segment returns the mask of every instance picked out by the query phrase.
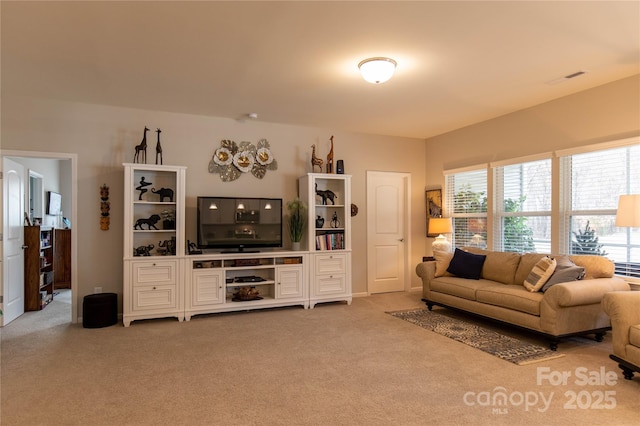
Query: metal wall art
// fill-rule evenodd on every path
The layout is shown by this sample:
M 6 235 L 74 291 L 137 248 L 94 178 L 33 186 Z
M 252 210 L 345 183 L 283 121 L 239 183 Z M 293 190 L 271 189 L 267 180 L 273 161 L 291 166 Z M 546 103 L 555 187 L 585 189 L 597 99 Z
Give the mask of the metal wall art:
M 246 141 L 241 142 L 237 145 L 235 141 L 229 140 L 222 140 L 221 145 L 215 152 L 209 163 L 209 173 L 219 173 L 222 181 L 227 182 L 233 181 L 239 178 L 241 174 L 249 172 L 257 178 L 262 179 L 268 170 L 277 170 L 277 163 L 271 151 L 269 142 L 265 139 L 260 139 L 256 145 Z

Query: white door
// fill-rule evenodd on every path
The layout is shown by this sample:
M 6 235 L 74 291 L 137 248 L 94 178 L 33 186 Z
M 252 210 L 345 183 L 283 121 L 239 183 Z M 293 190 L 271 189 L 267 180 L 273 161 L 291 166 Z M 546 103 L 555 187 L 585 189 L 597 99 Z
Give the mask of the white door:
M 4 237 L 3 246 L 3 306 L 2 325 L 6 325 L 24 313 L 24 255 L 23 251 L 24 239 L 24 166 L 4 157 L 3 164 L 4 175 L 3 182 L 3 233 Z
M 367 213 L 368 293 L 375 293 L 403 291 L 409 288 L 406 283 L 409 247 L 407 239 L 409 235 L 407 213 L 410 209 L 408 199 L 410 176 L 404 173 L 382 172 L 367 172 Z

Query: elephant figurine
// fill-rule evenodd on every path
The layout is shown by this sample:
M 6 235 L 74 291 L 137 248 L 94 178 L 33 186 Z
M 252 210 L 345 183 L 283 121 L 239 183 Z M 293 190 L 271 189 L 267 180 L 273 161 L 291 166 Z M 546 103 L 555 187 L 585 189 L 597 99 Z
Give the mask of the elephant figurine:
M 151 192 L 160 196 L 160 200 L 158 201 L 163 202 L 165 198 L 169 198 L 169 202 L 173 202 L 174 196 L 174 192 L 172 189 L 168 188 L 161 188 L 157 190 L 156 191 L 154 187 L 153 189 L 152 187 Z
M 163 248 L 166 254 L 176 255 L 176 242 L 174 238 L 173 238 L 169 240 L 160 241 L 158 244 L 158 248 Z
M 134 248 L 134 256 L 151 256 L 151 250 L 155 247 L 153 246 L 155 245 L 151 244 L 150 245 L 137 247 L 138 248 Z

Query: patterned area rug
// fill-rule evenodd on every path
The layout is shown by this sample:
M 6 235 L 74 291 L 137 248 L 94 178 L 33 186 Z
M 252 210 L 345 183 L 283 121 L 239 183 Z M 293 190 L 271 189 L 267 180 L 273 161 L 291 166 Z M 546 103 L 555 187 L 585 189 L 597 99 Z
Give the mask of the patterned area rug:
M 494 331 L 431 311 L 424 309 L 407 311 L 387 312 L 391 315 L 473 347 L 518 365 L 524 365 L 565 356 L 538 345 L 527 343 L 511 337 L 500 334 Z

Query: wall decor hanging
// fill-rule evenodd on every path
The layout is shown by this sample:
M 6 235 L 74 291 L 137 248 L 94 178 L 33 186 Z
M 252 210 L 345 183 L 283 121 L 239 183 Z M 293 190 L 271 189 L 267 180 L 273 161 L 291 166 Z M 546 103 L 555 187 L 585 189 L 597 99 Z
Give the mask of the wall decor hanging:
M 251 172 L 256 178 L 261 179 L 265 176 L 267 170 L 277 170 L 277 163 L 270 149 L 270 143 L 265 139 L 260 139 L 256 145 L 246 141 L 241 142 L 237 145 L 235 141 L 229 140 L 222 140 L 221 145 L 215 152 L 212 159 L 210 160 L 208 169 L 210 173 L 219 173 L 222 181 L 227 182 L 233 181 L 239 178 L 241 174 Z
M 100 189 L 100 196 L 101 200 L 100 207 L 101 212 L 100 223 L 100 230 L 109 230 L 110 221 L 109 214 L 110 209 L 109 194 L 109 188 L 105 183 Z
M 428 233 L 429 225 L 429 220 L 432 218 L 438 218 L 442 217 L 442 189 L 430 189 L 425 191 L 426 204 L 427 206 L 426 213 L 426 217 L 427 237 L 436 237 L 440 234 Z

